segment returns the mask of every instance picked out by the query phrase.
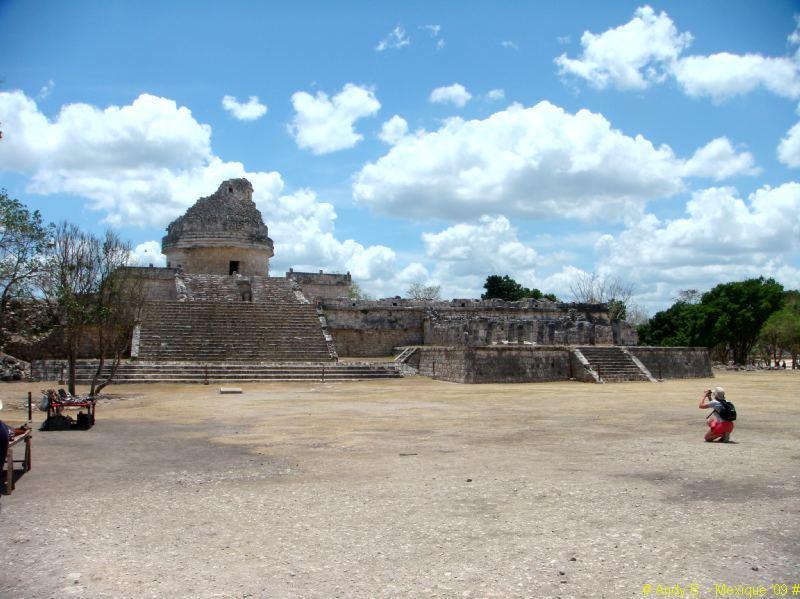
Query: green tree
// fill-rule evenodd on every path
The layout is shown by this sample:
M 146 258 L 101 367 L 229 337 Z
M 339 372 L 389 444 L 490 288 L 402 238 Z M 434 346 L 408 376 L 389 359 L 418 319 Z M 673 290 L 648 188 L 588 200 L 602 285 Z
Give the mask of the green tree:
M 697 326 L 697 339 L 700 344 L 709 347 L 724 346 L 735 362 L 744 365 L 757 340 L 762 327 L 772 313 L 778 310 L 783 302 L 783 287 L 772 279 L 758 278 L 718 285 L 703 295 L 699 307 L 700 311 Z
M 508 301 L 519 301 L 526 298 L 539 299 L 546 299 L 552 301 L 558 301 L 557 297 L 551 293 L 545 294 L 536 288 L 528 289 L 507 275 L 502 276 L 496 275 L 489 275 L 484 284 L 485 293 L 482 294 L 481 299 L 500 299 Z
M 696 292 L 681 294 L 682 298 L 666 310 L 656 314 L 645 324 L 639 327 L 640 340 L 643 344 L 669 346 L 704 346 L 717 350 L 724 359 L 731 357 L 738 363 L 744 364 L 758 339 L 763 326 L 772 313 L 779 309 L 784 300 L 783 287 L 772 279 L 762 278 L 718 285 L 701 296 L 698 303 Z
M 4 343 L 7 336 L 7 326 L 12 315 L 10 310 L 13 300 L 29 296 L 32 284 L 42 265 L 41 256 L 46 246 L 47 230 L 42 223 L 39 211 L 30 212 L 20 201 L 10 198 L 3 189 L 0 193 L 0 347 Z
M 766 358 L 778 359 L 786 352 L 790 353 L 794 365 L 797 361 L 797 357 L 800 352 L 800 301 L 798 301 L 798 292 L 786 292 L 783 308 L 771 314 L 760 330 L 758 342 Z
M 697 345 L 696 332 L 699 309 L 697 304 L 690 303 L 686 301 L 677 301 L 668 309 L 657 313 L 645 323 L 638 327 L 639 340 L 642 345 L 682 347 Z

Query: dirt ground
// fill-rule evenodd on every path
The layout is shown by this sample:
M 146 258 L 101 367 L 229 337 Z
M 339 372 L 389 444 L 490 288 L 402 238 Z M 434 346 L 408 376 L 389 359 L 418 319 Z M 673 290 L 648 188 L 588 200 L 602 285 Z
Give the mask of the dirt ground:
M 721 372 L 715 379 L 599 385 L 572 383 L 513 385 L 459 385 L 420 378 L 352 383 L 284 383 L 245 385 L 243 395 L 220 395 L 218 386 L 115 386 L 108 391 L 123 398 L 100 403 L 97 424 L 91 431 L 35 432 L 33 443 L 33 470 L 20 478 L 14 495 L 3 497 L 0 518 L 0 597 L 630 597 L 657 596 L 658 584 L 679 596 L 715 597 L 715 584 L 765 586 L 770 597 L 773 584 L 800 584 L 800 372 Z M 705 388 L 721 384 L 740 413 L 730 445 L 703 443 L 705 412 L 697 409 L 697 399 Z M 25 419 L 13 405 L 43 383 L 0 385 L 6 421 Z

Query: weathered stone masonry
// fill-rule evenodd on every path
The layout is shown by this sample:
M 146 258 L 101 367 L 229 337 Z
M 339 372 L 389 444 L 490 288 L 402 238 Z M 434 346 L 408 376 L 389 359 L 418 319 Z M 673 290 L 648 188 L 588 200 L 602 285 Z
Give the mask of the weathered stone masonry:
M 335 341 L 340 356 L 371 356 L 390 355 L 396 347 L 412 345 L 447 346 L 479 346 L 503 343 L 513 343 L 533 345 L 607 345 L 636 342 L 635 331 L 628 325 L 611 325 L 606 307 L 599 304 L 571 304 L 532 300 L 517 301 L 456 299 L 449 302 L 426 302 L 396 298 L 373 301 L 323 300 L 321 306 L 325 313 L 329 330 Z
M 701 348 L 638 348 L 635 330 L 625 322 L 610 322 L 607 305 L 566 303 L 530 299 L 516 302 L 457 299 L 447 302 L 428 302 L 395 298 L 372 301 L 347 300 L 352 284 L 351 274 L 288 271 L 281 279 L 267 276 L 274 246 L 261 215 L 252 199 L 253 187 L 243 178 L 224 181 L 213 195 L 200 199 L 169 226 L 161 246 L 167 258 L 167 268 L 141 267 L 128 269 L 145 280 L 148 299 L 132 341 L 131 363 L 124 366 L 129 380 L 184 380 L 199 373 L 209 363 L 232 378 L 285 376 L 316 377 L 321 364 L 337 362 L 338 356 L 390 356 L 398 348 L 407 347 L 399 361 L 427 376 L 464 383 L 574 380 L 602 382 L 711 375 L 707 352 Z M 20 349 L 20 357 L 54 357 L 59 346 L 52 336 Z M 386 372 L 341 372 L 342 376 L 397 376 L 396 365 L 384 363 L 380 368 Z M 93 335 L 87 334 L 80 352 L 82 357 L 94 357 Z M 263 363 L 304 364 L 266 373 Z
M 162 250 L 167 258 L 167 267 L 179 269 L 193 274 L 233 274 L 267 276 L 269 269 L 269 258 L 274 255 L 272 240 L 268 236 L 268 230 L 252 198 L 253 186 L 245 179 L 233 179 L 223 182 L 213 195 L 200 199 L 181 216 L 168 226 L 167 234 L 162 240 Z
M 294 281 L 301 287 L 304 294 L 310 301 L 327 300 L 345 300 L 348 298 L 350 289 L 352 284 L 352 279 L 349 272 L 345 274 L 325 273 L 321 270 L 317 273 L 304 272 L 300 272 L 290 269 L 285 275 L 287 279 Z

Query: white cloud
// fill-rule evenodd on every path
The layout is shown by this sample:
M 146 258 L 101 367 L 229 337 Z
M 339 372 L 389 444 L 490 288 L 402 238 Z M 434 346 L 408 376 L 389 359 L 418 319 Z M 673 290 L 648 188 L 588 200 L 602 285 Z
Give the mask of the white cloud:
M 492 89 L 486 94 L 486 98 L 491 101 L 499 101 L 505 99 L 505 93 L 503 89 Z
M 800 122 L 793 126 L 781 140 L 778 146 L 777 153 L 779 161 L 784 164 L 791 167 L 800 167 Z
M 777 95 L 792 99 L 800 98 L 800 66 L 795 59 L 783 57 L 765 57 L 758 54 L 739 55 L 723 52 L 707 56 L 689 56 L 678 61 L 673 67 L 673 74 L 686 93 L 691 96 L 707 96 L 718 102 L 736 95 L 743 95 L 761 87 Z
M 398 24 L 386 37 L 379 42 L 375 48 L 376 52 L 381 52 L 387 49 L 399 49 L 411 44 L 410 39 L 407 35 L 403 27 Z
M 136 245 L 131 252 L 131 264 L 142 266 L 165 266 L 166 261 L 164 256 L 161 252 L 161 245 L 159 241 L 151 240 Z
M 684 189 L 685 161 L 676 157 L 668 145 L 656 146 L 640 135 L 630 137 L 615 129 L 602 115 L 583 110 L 573 115 L 544 101 L 528 109 L 515 104 L 482 120 L 449 119 L 439 130 L 404 137 L 381 158 L 364 166 L 356 176 L 353 191 L 357 202 L 387 213 L 421 219 L 433 216 L 453 220 L 473 218 L 488 212 L 502 212 L 510 216 L 620 219 L 640 212 L 646 201 L 671 196 Z M 699 172 L 702 158 L 710 153 L 721 163 L 720 152 L 700 152 L 693 165 Z M 727 168 L 736 161 L 736 156 L 724 156 Z M 739 161 L 748 166 L 748 158 Z
M 449 86 L 435 88 L 430 94 L 429 101 L 433 103 L 451 103 L 459 107 L 463 107 L 473 96 L 468 92 L 464 86 L 458 83 L 455 83 Z
M 120 169 L 144 169 L 156 165 L 167 168 L 185 168 L 199 163 L 209 158 L 211 128 L 194 120 L 190 110 L 184 107 L 178 107 L 174 101 L 146 94 L 140 95 L 132 104 L 120 107 L 111 106 L 103 110 L 83 103 L 64 105 L 53 123 L 40 112 L 35 102 L 19 90 L 0 93 L 0 119 L 3 123 L 6 137 L 0 147 L 0 163 L 7 169 L 24 171 L 44 162 L 48 163 L 53 171 L 72 171 L 79 174 L 83 165 L 89 164 L 112 173 Z
M 278 272 L 291 266 L 354 272 L 367 287 L 393 280 L 396 271 L 394 250 L 380 245 L 366 247 L 352 239 L 340 240 L 335 237 L 334 226 L 336 215 L 333 205 L 320 201 L 310 189 L 287 193 L 279 172 L 248 171 L 242 163 L 225 161 L 213 154 L 210 142 L 211 128 L 196 121 L 189 110 L 168 99 L 143 94 L 129 105 L 102 109 L 86 104 L 65 105 L 52 122 L 40 112 L 35 102 L 19 91 L 0 92 L 0 120 L 3 124 L 4 138 L 0 148 L 0 170 L 14 170 L 29 176 L 28 192 L 39 194 L 71 194 L 88 200 L 89 207 L 105 214 L 105 221 L 113 225 L 162 227 L 182 213 L 200 197 L 213 193 L 224 179 L 246 177 L 254 186 L 254 200 L 262 212 L 277 247 L 273 263 Z M 135 247 L 134 258 L 141 264 L 158 263 L 161 254 L 158 241 L 147 241 Z
M 572 59 L 563 54 L 555 59 L 561 75 L 582 78 L 596 88 L 614 87 L 624 90 L 641 90 L 653 83 L 660 83 L 673 76 L 686 94 L 696 97 L 707 96 L 718 102 L 736 95 L 746 94 L 758 88 L 763 88 L 777 95 L 793 99 L 800 98 L 800 62 L 797 57 L 766 57 L 755 53 L 740 55 L 724 52 L 708 55 L 681 56 L 693 39 L 689 32 L 679 33 L 674 23 L 665 12 L 657 14 L 648 6 L 641 6 L 628 23 L 599 34 L 585 31 L 581 39 L 583 50 L 580 57 Z M 800 44 L 800 35 L 796 29 L 788 38 L 790 44 Z
M 488 274 L 508 274 L 520 281 L 531 280 L 535 275 L 534 270 L 538 262 L 538 255 L 536 251 L 519 241 L 516 230 L 504 216 L 493 217 L 484 215 L 475 223 L 459 223 L 437 233 L 423 233 L 422 237 L 428 257 L 436 261 L 435 277 L 451 289 L 450 294 L 463 297 L 462 293 L 471 288 L 480 287 Z
M 204 171 L 221 170 L 210 149 L 211 128 L 196 121 L 189 110 L 168 99 L 143 94 L 126 106 L 112 106 L 102 109 L 86 104 L 64 105 L 53 122 L 40 112 L 35 102 L 20 91 L 0 92 L 0 119 L 4 127 L 4 139 L 0 147 L 0 168 L 29 174 L 28 191 L 40 194 L 67 193 L 89 198 L 92 208 L 106 213 L 106 221 L 112 224 L 127 223 L 137 225 L 163 224 L 164 215 L 177 216 L 186 206 L 186 200 L 175 187 L 176 180 L 181 178 L 190 183 L 204 180 Z
M 439 50 L 443 49 L 445 46 L 445 40 L 441 38 L 439 40 L 438 38 L 436 45 L 436 49 Z
M 598 35 L 585 30 L 581 38 L 582 54 L 578 59 L 569 59 L 565 53 L 555 59 L 561 75 L 573 75 L 584 79 L 595 87 L 602 89 L 611 86 L 621 89 L 644 89 L 652 82 L 662 81 L 666 75 L 666 69 L 691 42 L 692 36 L 688 32 L 679 34 L 674 24 L 665 12 L 657 14 L 648 6 L 642 6 L 635 11 L 634 17 L 627 23 Z
M 394 271 L 396 255 L 392 249 L 381 245 L 366 247 L 351 239 L 340 241 L 334 236 L 334 222 L 337 216 L 331 204 L 319 201 L 315 193 L 307 189 L 301 189 L 291 194 L 278 195 L 254 192 L 254 200 L 263 214 L 276 247 L 276 255 L 271 261 L 275 272 L 285 271 L 290 267 L 303 270 L 322 268 L 328 271 L 351 272 L 352 276 L 361 281 L 391 277 Z
M 50 79 L 45 85 L 41 87 L 38 96 L 39 99 L 44 99 L 48 97 L 52 92 L 55 86 L 54 80 Z
M 237 119 L 245 121 L 257 120 L 266 114 L 268 109 L 266 105 L 260 103 L 258 96 L 250 96 L 246 103 L 241 103 L 233 96 L 225 95 L 222 100 L 222 107 Z
M 719 181 L 738 175 L 757 175 L 761 170 L 756 168 L 754 159 L 751 153 L 747 152 L 737 153 L 729 139 L 724 136 L 713 140 L 695 152 L 691 159 L 686 162 L 683 172 L 684 176 L 707 177 Z
M 483 262 L 494 265 L 497 260 L 499 268 L 531 268 L 536 264 L 537 252 L 532 248 L 528 248 L 518 241 L 517 232 L 506 217 L 482 215 L 475 224 L 461 223 L 449 227 L 438 233 L 423 233 L 422 238 L 426 248 L 427 255 L 432 258 L 461 263 L 470 271 L 475 264 Z
M 518 45 L 514 42 L 510 40 L 504 40 L 500 42 L 500 45 L 504 48 L 516 50 L 518 51 L 519 49 Z
M 564 45 L 569 44 L 571 40 L 571 36 L 567 35 L 563 36 L 559 36 L 557 37 L 557 41 L 560 45 Z
M 800 271 L 786 261 L 791 256 L 796 256 L 800 248 L 800 183 L 790 182 L 775 188 L 765 186 L 749 196 L 746 201 L 738 197 L 735 189 L 729 187 L 705 189 L 694 193 L 686 206 L 687 217 L 663 222 L 649 214 L 616 236 L 604 235 L 596 244 L 602 274 L 615 274 L 637 283 L 641 294 L 653 303 L 663 306 L 683 288 L 708 289 L 718 283 L 750 277 L 773 276 L 792 285 L 800 281 Z
M 521 240 L 517 229 L 503 215 L 493 216 L 483 215 L 475 221 L 456 224 L 436 233 L 424 233 L 422 237 L 426 250 L 426 256 L 434 262 L 430 279 L 442 285 L 444 297 L 468 298 L 481 296 L 486 277 L 493 274 L 508 275 L 524 286 L 538 288 L 544 292 L 553 292 L 563 299 L 567 297 L 570 283 L 578 270 L 570 266 L 561 266 L 561 270 L 545 277 L 536 270 L 555 266 L 562 261 L 558 256 L 540 254 L 529 244 Z
M 381 106 L 372 89 L 348 83 L 340 92 L 331 98 L 321 90 L 314 96 L 306 92 L 297 92 L 292 95 L 292 102 L 296 111 L 289 129 L 299 147 L 320 155 L 355 146 L 364 136 L 355 131 L 354 125 L 357 120 L 376 114 Z
M 394 145 L 407 135 L 408 131 L 408 126 L 407 121 L 398 115 L 395 115 L 382 124 L 382 128 L 379 137 L 381 140 L 390 145 Z

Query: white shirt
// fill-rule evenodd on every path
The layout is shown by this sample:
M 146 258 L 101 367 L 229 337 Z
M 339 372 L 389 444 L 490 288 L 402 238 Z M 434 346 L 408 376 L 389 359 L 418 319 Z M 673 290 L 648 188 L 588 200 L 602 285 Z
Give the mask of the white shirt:
M 713 399 L 708 402 L 708 406 L 714 410 L 710 416 L 715 417 L 718 421 L 722 421 L 719 415 L 718 410 L 722 408 L 721 402 Z

